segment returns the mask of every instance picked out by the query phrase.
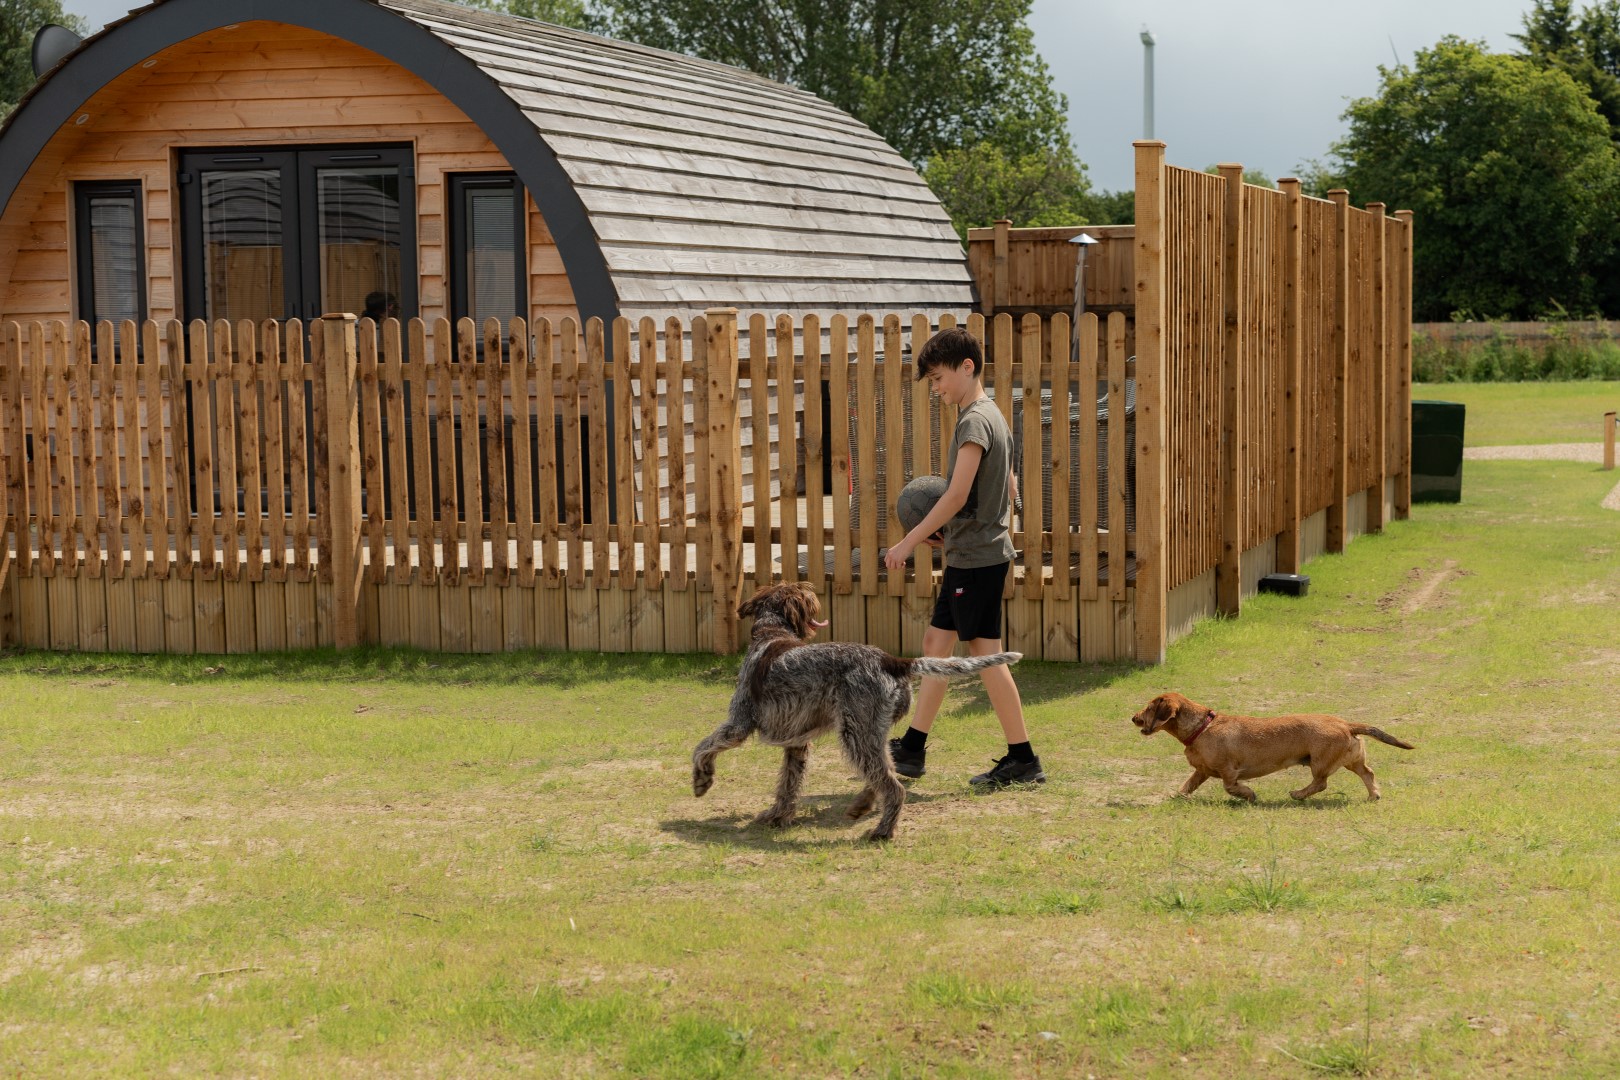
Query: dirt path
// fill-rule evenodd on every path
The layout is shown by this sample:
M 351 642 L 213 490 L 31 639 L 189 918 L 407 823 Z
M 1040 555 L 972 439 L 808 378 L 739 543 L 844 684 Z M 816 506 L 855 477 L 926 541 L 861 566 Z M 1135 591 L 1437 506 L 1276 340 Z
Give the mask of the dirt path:
M 1603 443 L 1564 443 L 1552 444 L 1513 446 L 1470 447 L 1464 449 L 1464 460 L 1557 460 L 1596 463 L 1603 461 Z M 1620 483 L 1617 483 L 1602 502 L 1602 508 L 1620 512 Z

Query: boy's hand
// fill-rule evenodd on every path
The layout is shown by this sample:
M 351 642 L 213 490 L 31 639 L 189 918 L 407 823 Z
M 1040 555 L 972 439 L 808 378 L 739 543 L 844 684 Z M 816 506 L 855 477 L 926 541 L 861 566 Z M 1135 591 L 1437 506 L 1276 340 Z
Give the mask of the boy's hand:
M 888 570 L 895 571 L 903 569 L 916 545 L 912 545 L 903 540 L 888 550 L 885 557 L 885 565 Z

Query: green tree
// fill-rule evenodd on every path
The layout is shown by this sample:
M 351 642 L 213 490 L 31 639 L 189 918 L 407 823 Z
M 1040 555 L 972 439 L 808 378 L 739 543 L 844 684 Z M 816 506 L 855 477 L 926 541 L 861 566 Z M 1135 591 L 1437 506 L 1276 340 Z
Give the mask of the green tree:
M 50 22 L 63 25 L 82 35 L 87 31 L 83 19 L 64 13 L 59 0 L 0 0 L 0 119 L 9 114 L 23 95 L 35 82 L 31 59 L 33 40 L 39 29 Z
M 1134 223 L 1135 200 L 1135 188 L 1126 188 L 1112 191 L 1093 189 L 1082 197 L 1078 205 L 1081 217 L 1067 224 L 1085 224 L 1108 225 Z
M 1524 48 L 1524 55 L 1541 67 L 1562 69 L 1585 89 L 1609 124 L 1612 138 L 1620 143 L 1620 0 L 1609 0 L 1584 8 L 1578 16 L 1574 13 L 1573 0 L 1536 0 L 1533 9 L 1523 16 L 1524 33 L 1512 35 Z
M 1571 0 L 1537 0 L 1533 9 L 1523 17 L 1524 33 L 1513 36 L 1524 46 L 1525 55 L 1538 66 L 1565 71 L 1586 90 L 1609 125 L 1611 139 L 1620 146 L 1620 0 L 1607 0 L 1584 8 L 1577 17 Z M 1595 304 L 1603 312 L 1620 313 L 1620 214 L 1614 214 L 1609 220 L 1612 244 L 1608 256 L 1599 255 L 1591 270 L 1596 283 Z
M 1316 158 L 1312 158 L 1300 163 L 1296 164 L 1294 176 L 1301 181 L 1302 193 L 1317 198 L 1325 199 L 1331 190 L 1348 187 L 1342 173 L 1342 165 Z
M 598 28 L 600 21 L 586 0 L 455 0 L 460 4 L 473 8 L 498 12 L 585 30 L 593 30 Z
M 950 212 L 958 232 L 965 241 L 968 227 L 987 225 L 1006 217 L 1021 227 L 1089 224 L 1083 206 L 1087 185 L 1083 169 L 1070 154 L 1040 150 L 1014 156 L 993 142 L 979 142 L 972 146 L 954 148 L 931 156 L 922 168 L 922 175 Z
M 1090 187 L 1083 165 L 1075 156 L 1065 123 L 1066 99 L 1054 90 L 1027 23 L 1031 0 L 603 0 L 603 27 L 611 36 L 738 66 L 812 92 L 861 120 L 920 168 L 961 231 L 1008 215 L 1019 223 L 1077 219 L 1079 203 Z
M 1488 53 L 1482 44 L 1449 37 L 1416 54 L 1413 65 L 1382 68 L 1379 96 L 1354 100 L 1344 114 L 1349 133 L 1332 148 L 1354 203 L 1376 201 L 1415 211 L 1414 308 L 1418 320 L 1444 319 L 1453 313 L 1524 318 L 1560 310 L 1582 314 L 1593 310 L 1598 297 L 1594 273 L 1613 248 L 1613 208 L 1620 193 L 1620 157 L 1592 100 L 1565 71 L 1537 66 L 1525 58 Z

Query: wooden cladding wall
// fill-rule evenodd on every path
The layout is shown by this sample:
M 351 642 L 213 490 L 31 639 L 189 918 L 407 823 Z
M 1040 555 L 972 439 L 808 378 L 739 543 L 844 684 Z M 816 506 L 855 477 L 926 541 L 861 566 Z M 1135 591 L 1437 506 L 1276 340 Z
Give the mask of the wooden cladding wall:
M 84 123 L 67 127 L 50 142 L 0 220 L 0 254 L 0 289 L 8 316 L 21 320 L 69 320 L 76 314 L 71 283 L 69 202 L 75 180 L 139 180 L 144 195 L 148 312 L 159 322 L 179 316 L 179 274 L 203 271 L 179 266 L 179 195 L 173 154 L 186 147 L 212 147 L 410 142 L 415 155 L 420 312 L 430 322 L 447 314 L 448 223 L 445 208 L 449 173 L 508 170 L 509 165 L 481 129 L 437 91 L 404 69 L 363 48 L 319 33 L 257 20 L 204 35 L 156 54 L 150 67 L 134 67 L 94 96 L 83 109 Z M 535 318 L 578 317 L 573 292 L 540 209 L 529 200 L 529 310 Z
M 916 653 L 938 585 L 939 566 L 887 575 L 879 552 L 901 535 L 891 498 L 912 475 L 939 471 L 955 418 L 916 381 L 906 356 L 932 330 L 928 318 L 747 319 L 724 310 L 690 322 L 470 324 L 327 319 L 301 323 L 0 324 L 0 439 L 8 577 L 18 591 L 16 639 L 36 648 L 245 651 L 367 641 L 455 651 L 541 646 L 586 650 L 686 651 L 735 648 L 740 590 L 775 580 L 810 582 L 833 615 L 832 636 Z M 1123 315 L 1112 314 L 1105 335 L 1087 315 L 1074 351 L 1068 317 L 970 319 L 967 327 L 1006 358 L 987 371 L 987 388 L 1013 427 L 1025 503 L 1013 537 L 1022 554 L 1005 596 L 1009 647 L 1058 660 L 1125 658 L 1132 652 L 1128 469 L 1127 425 L 1107 425 L 1092 388 L 1105 383 L 1108 415 L 1126 415 Z

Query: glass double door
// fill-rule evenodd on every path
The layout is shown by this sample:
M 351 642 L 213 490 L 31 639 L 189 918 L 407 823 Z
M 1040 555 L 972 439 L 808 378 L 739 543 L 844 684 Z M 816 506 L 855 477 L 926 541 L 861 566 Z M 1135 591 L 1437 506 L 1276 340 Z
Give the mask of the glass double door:
M 186 319 L 219 320 L 312 319 L 328 313 L 349 312 L 357 316 L 409 318 L 416 313 L 415 182 L 410 148 L 356 146 L 289 150 L 282 148 L 187 151 L 180 158 Z

